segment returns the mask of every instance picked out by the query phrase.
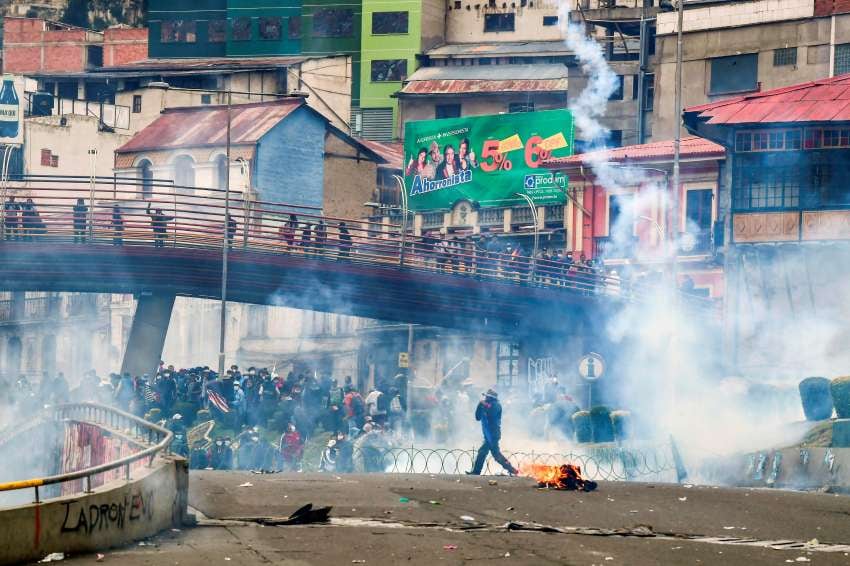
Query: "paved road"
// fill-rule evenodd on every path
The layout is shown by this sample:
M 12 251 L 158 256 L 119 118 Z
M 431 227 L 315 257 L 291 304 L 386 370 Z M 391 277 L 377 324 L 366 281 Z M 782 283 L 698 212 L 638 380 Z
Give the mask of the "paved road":
M 801 563 L 819 565 L 850 565 L 850 546 L 831 553 L 828 545 L 850 545 L 850 497 L 827 494 L 628 483 L 602 483 L 594 493 L 539 491 L 529 479 L 500 477 L 412 476 L 255 475 L 229 472 L 191 472 L 190 504 L 204 516 L 198 528 L 166 533 L 143 546 L 107 551 L 103 562 L 127 565 L 230 566 L 267 563 L 291 565 L 370 564 L 565 564 L 588 565 L 770 564 Z M 334 506 L 331 526 L 263 527 L 250 520 L 257 517 L 286 516 L 305 503 Z M 503 526 L 509 521 L 556 526 L 567 532 L 553 533 L 507 531 Z M 809 541 L 816 538 L 820 547 L 777 549 L 763 547 L 764 541 Z M 71 564 L 95 563 L 93 555 L 66 559 Z M 748 543 L 720 543 L 716 538 L 749 539 Z M 619 536 L 610 536 L 613 529 L 622 529 Z M 253 487 L 237 487 L 247 481 Z

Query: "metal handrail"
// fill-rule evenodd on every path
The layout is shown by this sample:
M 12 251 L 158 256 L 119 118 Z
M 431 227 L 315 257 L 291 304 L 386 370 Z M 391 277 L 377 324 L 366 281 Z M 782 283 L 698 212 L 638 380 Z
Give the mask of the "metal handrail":
M 50 408 L 54 413 L 54 418 L 62 420 L 76 420 L 101 426 L 107 426 L 111 423 L 134 423 L 138 430 L 147 430 L 149 440 L 155 432 L 159 442 L 141 451 L 115 461 L 72 472 L 39 478 L 0 483 L 0 492 L 31 488 L 36 488 L 36 501 L 38 501 L 38 487 L 66 482 L 85 478 L 90 484 L 92 476 L 124 467 L 128 478 L 130 464 L 146 459 L 152 460 L 157 453 L 163 452 L 167 453 L 174 434 L 167 429 L 116 408 L 89 402 L 58 405 Z M 109 419 L 97 419 L 97 416 L 110 415 Z M 79 418 L 75 418 L 74 412 L 80 412 Z M 143 441 L 137 443 L 142 445 Z
M 629 281 L 597 271 L 591 267 L 527 256 L 485 251 L 468 241 L 461 241 L 434 234 L 414 235 L 397 225 L 325 216 L 318 210 L 307 210 L 301 205 L 256 200 L 237 195 L 229 199 L 229 214 L 235 223 L 234 232 L 227 234 L 232 249 L 274 254 L 299 255 L 313 259 L 342 259 L 352 262 L 402 267 L 410 270 L 435 272 L 522 285 L 570 290 L 584 294 L 602 295 L 629 301 L 643 298 L 649 288 L 638 281 Z M 32 197 L 38 214 L 24 218 L 19 210 L 15 215 L 16 239 L 55 241 L 73 237 L 74 241 L 105 244 L 117 238 L 126 245 L 151 244 L 172 248 L 219 248 L 222 242 L 226 199 L 220 190 L 200 187 L 181 187 L 160 183 L 153 183 L 143 198 L 139 198 L 139 186 L 131 182 L 111 182 L 95 180 L 95 187 L 42 185 L 14 188 L 18 202 Z M 79 197 L 89 209 L 80 230 L 71 208 Z M 683 302 L 689 306 L 713 310 L 712 301 L 683 295 Z M 8 241 L 10 224 L 5 216 L 4 201 L 0 205 L 0 227 Z M 146 208 L 161 209 L 166 220 L 157 221 L 159 233 Z M 120 206 L 121 226 L 120 232 L 112 220 L 112 204 Z M 347 223 L 348 241 L 340 239 L 342 222 Z M 317 238 L 316 227 L 324 225 L 322 239 Z M 289 215 L 296 215 L 296 226 L 290 226 Z M 9 197 L 13 187 L 7 187 L 4 196 Z M 49 183 L 60 182 L 56 178 L 43 180 Z

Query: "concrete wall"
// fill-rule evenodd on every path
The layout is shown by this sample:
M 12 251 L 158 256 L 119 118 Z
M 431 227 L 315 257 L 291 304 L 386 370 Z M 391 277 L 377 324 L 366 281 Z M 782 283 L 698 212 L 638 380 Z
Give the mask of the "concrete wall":
M 180 526 L 187 513 L 188 467 L 184 459 L 165 459 L 156 461 L 153 468 L 139 468 L 129 482 L 118 481 L 107 484 L 91 493 L 52 499 L 45 503 L 27 505 L 0 511 L 0 565 L 36 561 L 53 552 L 80 553 L 121 546 L 133 541 L 149 537 L 166 528 Z
M 711 29 L 700 29 L 683 35 L 683 106 L 688 107 L 734 96 L 735 94 L 709 95 L 711 80 L 711 58 L 758 52 L 758 79 L 761 91 L 829 77 L 833 70 L 834 46 L 850 42 L 850 15 L 846 14 L 830 18 L 788 19 L 750 25 L 742 25 L 747 19 L 742 15 L 734 20 L 736 28 L 717 24 Z M 669 34 L 658 36 L 655 72 L 656 85 L 652 129 L 653 141 L 673 138 L 677 118 L 674 106 L 675 82 L 676 36 Z M 797 46 L 797 65 L 773 66 L 773 50 Z M 686 10 L 686 14 L 698 10 Z M 659 15 L 659 31 L 662 24 Z
M 323 210 L 325 215 L 332 217 L 356 219 L 367 216 L 371 210 L 364 207 L 364 203 L 374 201 L 374 194 L 376 187 L 377 164 L 365 158 L 356 149 L 332 133 L 326 135 L 325 145 Z
M 517 41 L 536 41 L 557 40 L 562 38 L 559 25 L 543 26 L 543 16 L 558 16 L 558 2 L 554 0 L 531 0 L 526 7 L 521 7 L 518 1 L 506 2 L 506 8 L 501 8 L 505 2 L 498 0 L 495 7 L 490 7 L 487 2 L 476 0 L 462 0 L 460 9 L 455 8 L 454 1 L 448 2 L 449 6 L 446 15 L 446 43 L 510 42 Z M 515 30 L 511 32 L 485 32 L 485 14 L 498 14 L 514 13 Z

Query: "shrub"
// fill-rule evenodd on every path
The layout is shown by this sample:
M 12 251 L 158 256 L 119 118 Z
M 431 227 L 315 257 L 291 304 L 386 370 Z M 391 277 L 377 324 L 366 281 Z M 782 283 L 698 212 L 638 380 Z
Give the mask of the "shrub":
M 610 415 L 614 438 L 619 441 L 626 440 L 631 432 L 631 414 L 627 411 L 620 410 L 611 412 Z
M 592 431 L 591 416 L 589 411 L 578 411 L 571 416 L 571 418 L 575 432 L 576 441 L 580 443 L 586 443 L 591 442 L 593 437 Z
M 590 415 L 592 430 L 593 442 L 598 443 L 611 442 L 614 440 L 614 436 L 609 408 L 605 406 L 595 406 L 590 410 Z
M 805 416 L 808 421 L 816 421 L 828 419 L 832 416 L 833 406 L 832 397 L 830 391 L 830 381 L 823 377 L 810 377 L 801 381 L 798 387 Z
M 830 387 L 832 400 L 833 400 L 836 413 L 839 418 L 845 419 L 850 418 L 850 375 L 843 377 L 839 377 L 833 380 Z

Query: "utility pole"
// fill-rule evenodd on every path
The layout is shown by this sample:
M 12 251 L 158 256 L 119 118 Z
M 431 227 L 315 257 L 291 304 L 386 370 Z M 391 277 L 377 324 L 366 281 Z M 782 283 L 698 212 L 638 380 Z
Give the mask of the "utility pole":
M 671 195 L 671 225 L 668 230 L 668 237 L 671 249 L 670 250 L 671 272 L 674 288 L 677 288 L 676 273 L 677 269 L 675 251 L 675 243 L 678 237 L 678 229 L 680 221 L 680 168 L 682 105 L 683 59 L 683 22 L 684 0 L 679 0 L 678 4 L 675 91 L 675 113 L 676 111 L 673 165 L 673 185 Z
M 650 45 L 649 22 L 647 15 L 648 8 L 651 4 L 653 0 L 644 0 L 641 16 L 640 29 L 639 65 L 638 84 L 638 104 L 637 126 L 638 138 L 637 143 L 641 144 L 645 143 L 646 137 L 645 129 L 646 121 L 646 79 Z
M 228 276 L 229 226 L 230 171 L 231 159 L 231 134 L 232 112 L 232 85 L 228 85 L 226 113 L 227 117 L 226 132 L 226 161 L 225 188 L 225 210 L 223 222 L 222 255 L 221 294 L 220 343 L 218 359 L 219 378 L 223 377 L 225 370 L 225 353 L 227 310 L 227 280 Z

